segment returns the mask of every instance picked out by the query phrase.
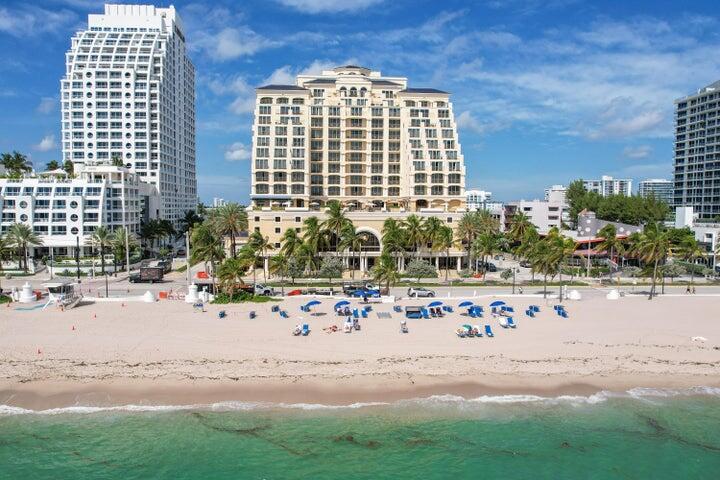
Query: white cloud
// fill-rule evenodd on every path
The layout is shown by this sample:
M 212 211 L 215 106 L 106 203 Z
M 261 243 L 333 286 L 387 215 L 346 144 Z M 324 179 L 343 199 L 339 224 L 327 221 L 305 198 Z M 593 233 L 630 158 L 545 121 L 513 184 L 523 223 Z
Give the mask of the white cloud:
M 262 83 L 268 85 L 291 85 L 295 84 L 295 76 L 291 70 L 290 65 L 286 65 L 277 69 L 268 77 Z
M 48 114 L 54 111 L 56 107 L 56 99 L 52 97 L 42 97 L 36 109 L 37 112 L 43 114 Z
M 353 59 L 346 59 L 345 61 L 337 62 L 333 62 L 325 60 L 314 60 L 311 64 L 304 68 L 295 68 L 289 65 L 285 65 L 273 71 L 273 73 L 262 82 L 263 85 L 276 84 L 295 85 L 297 75 L 311 75 L 320 74 L 325 70 L 330 70 L 340 65 L 344 65 L 358 63 Z
M 628 146 L 623 149 L 623 156 L 632 159 L 639 159 L 648 157 L 652 152 L 652 147 L 648 145 L 641 145 L 637 146 Z
M 34 149 L 43 152 L 45 152 L 56 148 L 55 137 L 54 135 L 48 135 L 43 137 L 41 141 L 37 144 L 33 146 Z
M 237 27 L 228 27 L 221 29 L 217 34 L 211 34 L 206 31 L 200 31 L 196 32 L 196 39 L 192 45 L 194 49 L 198 49 L 205 52 L 210 58 L 216 61 L 224 61 L 231 60 L 246 56 L 251 56 L 263 50 L 280 46 L 281 42 L 275 41 L 267 38 L 255 32 L 247 26 L 241 26 Z
M 235 142 L 226 148 L 224 158 L 229 161 L 241 161 L 250 159 L 251 155 L 250 149 L 244 144 L 240 142 Z
M 56 32 L 69 27 L 72 23 L 76 22 L 78 17 L 75 13 L 65 9 L 50 10 L 28 4 L 12 8 L 0 8 L 0 31 L 7 34 L 18 37 L 24 37 L 37 35 L 50 32 Z
M 362 10 L 374 5 L 381 4 L 384 0 L 275 0 L 283 5 L 294 8 L 305 13 L 326 13 L 349 12 Z

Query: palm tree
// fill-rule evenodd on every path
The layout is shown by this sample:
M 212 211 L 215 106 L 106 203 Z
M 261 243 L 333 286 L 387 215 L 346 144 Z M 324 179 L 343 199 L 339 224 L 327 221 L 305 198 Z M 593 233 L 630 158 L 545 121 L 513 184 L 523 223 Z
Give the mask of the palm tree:
M 445 281 L 448 282 L 448 276 L 450 252 L 450 248 L 454 245 L 454 236 L 453 229 L 445 224 L 435 237 L 433 244 L 433 249 L 440 251 L 445 251 L 446 258 L 445 273 Z
M 11 243 L 7 237 L 0 235 L 0 272 L 4 271 L 3 270 L 3 261 L 11 258 L 14 249 Z
M 696 259 L 705 257 L 706 251 L 701 247 L 700 247 L 696 239 L 692 236 L 688 236 L 683 239 L 679 246 L 679 253 L 681 258 L 691 264 L 690 270 L 691 272 L 691 284 L 694 284 L 695 262 Z
M 558 228 L 554 227 L 547 233 L 546 240 L 550 245 L 550 256 L 549 260 L 551 264 L 553 264 L 551 269 L 557 273 L 559 277 L 559 298 L 562 303 L 562 291 L 563 287 L 562 280 L 562 269 L 567 258 L 575 252 L 576 244 L 574 240 L 560 234 Z
M 231 299 L 233 298 L 236 286 L 239 284 L 244 285 L 243 275 L 247 270 L 247 263 L 246 259 L 240 258 L 228 258 L 220 264 L 217 270 L 217 277 L 220 282 L 221 287 L 228 293 Z
M 556 249 L 553 249 L 552 244 L 549 240 L 543 238 L 543 240 L 536 242 L 529 253 L 529 259 L 532 265 L 533 270 L 544 275 L 544 292 L 543 294 L 545 299 L 547 296 L 547 281 L 548 275 L 554 275 L 558 264 L 557 259 L 558 253 Z
M 160 239 L 168 239 L 176 235 L 176 231 L 171 221 L 165 219 L 161 219 L 157 221 L 158 229 L 158 235 Z
M 332 245 L 335 251 L 336 255 L 339 255 L 341 232 L 350 220 L 345 216 L 342 205 L 338 201 L 334 200 L 327 203 L 326 208 L 327 216 L 326 220 L 322 223 L 322 229 L 331 234 L 334 245 Z
M 415 214 L 410 214 L 401 224 L 405 232 L 407 244 L 414 248 L 416 257 L 419 258 L 421 246 L 427 242 L 427 238 L 423 219 Z
M 400 277 L 395 260 L 387 253 L 383 253 L 373 267 L 371 272 L 374 280 L 379 284 L 385 284 L 388 291 L 389 292 L 390 287 L 396 283 Z
M 367 234 L 357 232 L 353 224 L 349 221 L 342 229 L 340 237 L 339 250 L 348 250 L 353 260 L 356 252 L 360 254 Z M 352 263 L 351 276 L 354 280 L 355 266 L 354 261 Z
M 269 236 L 264 236 L 258 231 L 254 231 L 250 236 L 248 243 L 248 245 L 255 253 L 256 261 L 260 256 L 263 260 L 263 277 L 265 282 L 267 282 L 267 272 L 264 265 L 264 261 L 267 255 L 267 251 L 274 248 L 273 244 L 269 241 Z M 255 265 L 253 265 L 253 273 L 255 270 Z
M 183 237 L 184 235 L 197 225 L 203 222 L 203 218 L 199 215 L 193 210 L 187 210 L 183 216 L 183 217 L 179 219 L 179 228 L 177 233 L 179 238 Z
M 282 245 L 280 251 L 281 254 L 287 257 L 292 257 L 299 249 L 303 242 L 302 238 L 298 235 L 297 231 L 293 228 L 288 228 L 284 233 L 281 239 Z
M 433 216 L 427 219 L 424 224 L 425 240 L 426 244 L 430 243 L 431 251 L 435 251 L 434 246 L 436 242 L 437 238 L 440 234 L 445 225 L 439 218 Z
M 644 262 L 653 264 L 653 273 L 651 290 L 648 299 L 651 300 L 655 294 L 656 288 L 658 269 L 659 264 L 664 261 L 671 252 L 671 241 L 667 230 L 657 223 L 650 223 L 645 228 L 643 232 L 640 236 L 635 247 L 636 252 Z
M 139 236 L 143 243 L 149 250 L 153 250 L 155 240 L 157 240 L 160 236 L 161 231 L 161 227 L 157 219 L 151 219 L 150 220 L 141 224 Z
M 216 233 L 212 227 L 205 222 L 193 229 L 191 240 L 192 247 L 191 258 L 191 265 L 201 262 L 205 263 L 207 271 L 207 264 L 210 263 L 213 279 L 213 286 L 215 291 L 216 282 L 215 271 L 215 265 L 220 262 L 225 258 L 225 252 L 222 240 Z
M 0 163 L 8 172 L 13 178 L 21 175 L 24 173 L 28 173 L 32 171 L 32 163 L 28 161 L 26 156 L 14 150 L 12 153 L 3 153 L 0 157 Z
M 382 231 L 382 235 L 383 251 L 391 255 L 405 252 L 405 247 L 407 244 L 405 233 L 400 223 L 396 219 L 389 218 L 384 221 Z
M 467 212 L 459 219 L 457 230 L 458 236 L 462 241 L 465 246 L 469 267 L 472 263 L 472 246 L 476 237 L 480 234 L 481 228 L 479 220 L 479 216 L 477 212 Z
M 597 250 L 608 252 L 610 260 L 612 263 L 615 252 L 620 256 L 624 251 L 624 243 L 619 239 L 617 237 L 616 227 L 612 224 L 606 224 L 597 234 L 604 239 L 596 246 Z M 618 277 L 618 283 L 619 281 L 619 275 Z
M 105 275 L 105 252 L 107 248 L 111 246 L 113 235 L 111 231 L 106 226 L 98 226 L 89 238 L 89 242 L 92 246 L 96 246 L 99 250 L 101 261 L 101 269 L 102 275 Z
M 508 233 L 509 238 L 516 242 L 521 241 L 524 237 L 526 232 L 531 229 L 535 227 L 530 220 L 529 217 L 522 212 L 516 212 L 512 217 L 510 223 L 511 224 L 510 229 Z
M 280 253 L 270 258 L 269 267 L 270 273 L 280 277 L 281 287 L 281 292 L 284 297 L 284 279 L 287 273 L 289 265 L 289 259 L 285 254 Z
M 248 226 L 248 221 L 247 212 L 238 203 L 229 203 L 216 209 L 211 216 L 211 222 L 217 234 L 230 237 L 230 248 L 232 257 L 236 257 L 236 240 L 240 233 L 247 230 Z
M 127 258 L 126 251 L 126 229 L 123 227 L 118 227 L 113 230 L 110 242 L 111 251 L 113 252 L 114 260 L 117 266 L 118 259 L 122 265 L 124 260 Z M 127 233 L 127 246 L 131 252 L 138 247 L 138 243 L 137 239 L 133 233 Z M 115 270 L 117 273 L 117 268 Z
M 315 269 L 319 267 L 317 260 L 319 252 L 326 246 L 326 237 L 325 232 L 321 223 L 317 217 L 313 216 L 304 220 L 303 225 L 303 242 L 307 247 L 307 251 L 310 255 L 310 262 Z
M 472 248 L 474 256 L 481 258 L 483 275 L 485 272 L 487 263 L 486 258 L 491 257 L 500 249 L 499 235 L 491 233 L 481 233 L 473 243 Z
M 55 160 L 50 160 L 46 165 L 46 171 L 49 171 L 56 170 L 61 168 L 61 166 L 59 162 Z
M 16 248 L 22 264 L 21 267 L 26 274 L 28 271 L 28 263 L 29 247 L 41 246 L 43 242 L 37 234 L 27 225 L 20 223 L 15 223 L 9 227 L 7 235 L 7 241 Z

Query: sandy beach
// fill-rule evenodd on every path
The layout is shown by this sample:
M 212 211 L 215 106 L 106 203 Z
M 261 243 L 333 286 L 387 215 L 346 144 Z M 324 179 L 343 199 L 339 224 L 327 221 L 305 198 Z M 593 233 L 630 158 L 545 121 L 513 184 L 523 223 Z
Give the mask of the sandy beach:
M 486 394 L 533 393 L 551 396 L 560 394 L 591 394 L 600 390 L 616 391 L 637 387 L 680 388 L 720 385 L 720 297 L 661 297 L 650 301 L 644 297 L 626 297 L 613 302 L 599 297 L 566 303 L 571 318 L 557 317 L 550 301 L 524 297 L 488 297 L 475 299 L 477 304 L 486 305 L 500 298 L 515 306 L 518 328 L 504 329 L 489 315 L 480 321 L 459 314 L 459 309 L 443 318 L 408 321 L 410 334 L 399 333 L 399 324 L 405 315 L 392 312 L 393 304 L 374 304 L 368 319 L 361 320 L 362 330 L 351 333 L 326 333 L 322 329 L 343 320 L 331 311 L 336 299 L 323 299 L 314 316 L 300 311 L 300 305 L 309 299 L 291 298 L 278 303 L 291 318 L 283 319 L 269 308 L 276 303 L 208 306 L 205 313 L 195 313 L 190 305 L 168 299 L 154 304 L 130 303 L 125 305 L 94 303 L 63 312 L 55 310 L 16 311 L 13 307 L 0 310 L 0 403 L 37 409 L 82 404 L 199 404 L 226 400 L 347 404 L 450 393 L 465 396 Z M 457 338 L 455 329 L 462 324 L 490 324 L 495 332 L 495 338 Z M 313 332 L 308 337 L 292 337 L 291 330 L 298 323 L 309 323 Z M 522 313 L 530 303 L 541 305 L 541 313 L 530 319 Z M 400 305 L 422 305 L 422 300 L 401 300 Z M 391 312 L 392 318 L 378 318 L 377 312 Z M 218 319 L 218 310 L 227 310 L 227 318 Z M 460 300 L 445 300 L 455 307 Z M 249 320 L 250 309 L 259 315 Z M 704 337 L 705 341 L 692 341 L 692 337 Z

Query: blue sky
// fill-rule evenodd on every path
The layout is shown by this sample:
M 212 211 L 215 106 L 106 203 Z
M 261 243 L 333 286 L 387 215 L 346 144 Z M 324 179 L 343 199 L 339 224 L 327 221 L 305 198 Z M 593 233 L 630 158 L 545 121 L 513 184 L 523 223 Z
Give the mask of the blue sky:
M 673 100 L 720 79 L 720 16 L 716 2 L 535 0 L 446 1 L 416 0 L 272 0 L 235 2 L 218 0 L 175 3 L 185 23 L 191 56 L 197 70 L 198 180 L 200 197 L 207 202 L 214 196 L 248 202 L 251 115 L 255 87 L 267 83 L 288 83 L 299 72 L 313 72 L 350 62 L 409 78 L 411 86 L 440 88 L 451 92 L 468 173 L 467 187 L 491 190 L 497 200 L 541 197 L 544 187 L 580 177 L 589 178 L 606 174 L 637 179 L 671 176 Z M 37 166 L 59 157 L 60 115 L 58 108 L 59 81 L 64 71 L 64 55 L 73 31 L 84 26 L 89 12 L 102 12 L 102 2 L 87 0 L 1 1 L 0 8 L 0 152 L 15 149 L 29 154 Z

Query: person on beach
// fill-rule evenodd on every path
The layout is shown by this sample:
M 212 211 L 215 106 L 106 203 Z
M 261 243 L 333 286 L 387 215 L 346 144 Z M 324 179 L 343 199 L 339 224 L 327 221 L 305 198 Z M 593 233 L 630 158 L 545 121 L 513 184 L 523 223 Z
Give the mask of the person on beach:
M 695 287 L 693 284 L 692 289 L 692 294 L 695 294 L 696 292 Z
M 691 292 L 691 288 L 689 284 L 686 289 L 686 294 L 690 294 Z

